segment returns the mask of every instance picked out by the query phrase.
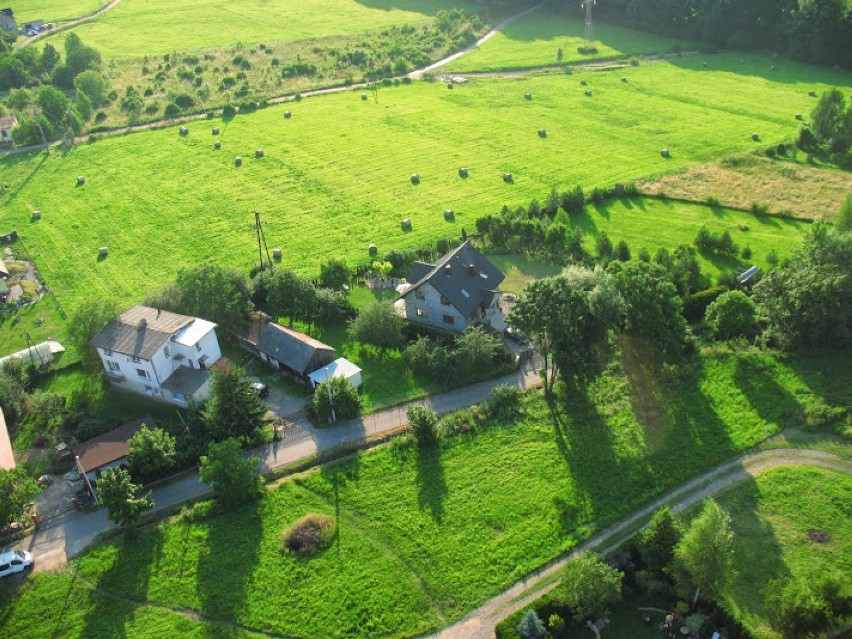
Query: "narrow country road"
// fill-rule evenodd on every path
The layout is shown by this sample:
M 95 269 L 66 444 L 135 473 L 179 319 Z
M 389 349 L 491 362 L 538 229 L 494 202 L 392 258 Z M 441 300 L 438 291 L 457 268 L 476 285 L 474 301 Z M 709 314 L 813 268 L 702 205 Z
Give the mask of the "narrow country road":
M 775 467 L 786 465 L 814 466 L 852 474 L 852 461 L 830 453 L 809 449 L 773 449 L 742 456 L 707 472 L 667 494 L 611 527 L 600 531 L 571 551 L 535 571 L 501 594 L 491 599 L 458 622 L 423 639 L 493 639 L 495 625 L 511 614 L 526 607 L 558 584 L 554 576 L 579 553 L 590 550 L 605 555 L 626 539 L 625 532 L 649 520 L 654 511 L 667 504 L 675 512 L 679 512 L 733 485 Z
M 109 2 L 92 13 L 82 16 L 59 22 L 55 28 L 39 33 L 36 35 L 25 39 L 15 45 L 15 49 L 21 49 L 40 40 L 82 24 L 88 22 L 112 9 L 122 1 L 120 0 L 111 0 Z

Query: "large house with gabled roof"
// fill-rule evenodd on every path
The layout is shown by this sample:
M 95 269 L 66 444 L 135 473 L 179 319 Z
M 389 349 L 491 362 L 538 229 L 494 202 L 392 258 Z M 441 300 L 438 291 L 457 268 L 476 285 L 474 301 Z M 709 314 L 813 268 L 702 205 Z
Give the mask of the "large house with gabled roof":
M 468 240 L 434 263 L 414 262 L 410 271 L 407 288 L 403 289 L 396 306 L 409 321 L 461 334 L 469 326 L 488 323 L 488 311 L 497 307 L 499 300 L 498 288 L 504 279 L 504 274 L 482 255 Z
M 104 376 L 112 385 L 180 406 L 206 399 L 210 392 L 210 368 L 222 357 L 213 322 L 145 306 L 135 306 L 112 320 L 89 343 L 96 347 L 104 366 Z

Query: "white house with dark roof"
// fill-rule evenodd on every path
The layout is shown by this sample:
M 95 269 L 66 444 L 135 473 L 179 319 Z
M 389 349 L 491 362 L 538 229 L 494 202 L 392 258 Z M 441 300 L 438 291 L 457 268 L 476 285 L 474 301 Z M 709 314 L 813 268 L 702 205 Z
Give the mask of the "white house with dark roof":
M 135 306 L 112 320 L 89 344 L 96 347 L 103 363 L 105 378 L 115 386 L 181 406 L 206 399 L 209 395 L 210 368 L 222 357 L 215 330 L 217 324 L 201 319 L 143 306 Z
M 474 247 L 467 240 L 457 248 L 442 257 L 435 263 L 413 262 L 408 279 L 409 285 L 401 292 L 397 307 L 409 321 L 461 334 L 469 326 L 488 323 L 488 310 L 496 307 L 499 301 L 498 288 L 505 276 Z
M 13 115 L 0 117 L 0 144 L 12 142 L 12 131 L 18 124 L 17 118 Z

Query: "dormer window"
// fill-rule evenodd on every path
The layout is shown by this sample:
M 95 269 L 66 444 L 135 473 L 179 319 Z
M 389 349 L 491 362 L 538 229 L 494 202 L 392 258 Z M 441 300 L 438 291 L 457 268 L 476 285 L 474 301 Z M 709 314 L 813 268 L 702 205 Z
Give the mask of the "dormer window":
M 440 300 L 442 305 L 449 306 L 450 304 L 450 302 L 448 298 L 447 298 L 443 295 L 442 294 Z

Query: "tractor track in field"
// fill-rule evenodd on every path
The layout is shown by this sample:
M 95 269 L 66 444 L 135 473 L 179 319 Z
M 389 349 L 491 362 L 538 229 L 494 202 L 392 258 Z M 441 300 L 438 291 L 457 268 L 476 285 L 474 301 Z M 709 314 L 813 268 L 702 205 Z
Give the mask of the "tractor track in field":
M 816 467 L 852 474 L 852 461 L 831 453 L 810 449 L 772 449 L 739 457 L 703 474 L 672 491 L 614 525 L 597 533 L 577 547 L 529 574 L 504 592 L 494 597 L 453 625 L 427 636 L 422 639 L 494 639 L 495 627 L 501 620 L 533 603 L 537 599 L 558 585 L 558 572 L 579 553 L 590 550 L 603 555 L 611 551 L 637 531 L 658 508 L 668 504 L 674 512 L 679 512 L 734 485 L 775 467 L 790 465 Z

